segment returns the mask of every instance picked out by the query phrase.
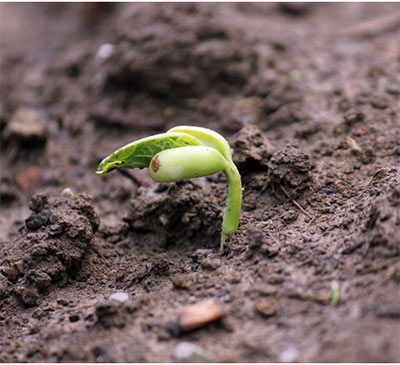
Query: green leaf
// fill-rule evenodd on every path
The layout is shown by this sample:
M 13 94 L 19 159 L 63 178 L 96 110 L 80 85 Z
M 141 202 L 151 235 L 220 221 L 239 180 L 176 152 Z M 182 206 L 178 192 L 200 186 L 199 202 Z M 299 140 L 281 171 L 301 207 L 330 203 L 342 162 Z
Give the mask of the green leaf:
M 115 151 L 104 159 L 99 165 L 96 172 L 98 174 L 105 174 L 119 167 L 138 168 L 148 168 L 152 157 L 161 151 L 174 148 L 178 148 L 188 146 L 204 145 L 195 137 L 187 133 L 175 132 L 169 132 L 144 138 L 126 145 Z

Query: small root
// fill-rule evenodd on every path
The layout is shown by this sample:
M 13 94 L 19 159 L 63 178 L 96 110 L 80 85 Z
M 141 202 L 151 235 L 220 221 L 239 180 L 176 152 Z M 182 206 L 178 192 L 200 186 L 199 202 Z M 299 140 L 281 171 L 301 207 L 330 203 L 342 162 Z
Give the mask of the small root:
M 128 178 L 129 179 L 138 187 L 142 186 L 142 182 L 140 181 L 134 176 L 125 169 L 117 169 L 118 173 L 119 173 L 123 176 Z

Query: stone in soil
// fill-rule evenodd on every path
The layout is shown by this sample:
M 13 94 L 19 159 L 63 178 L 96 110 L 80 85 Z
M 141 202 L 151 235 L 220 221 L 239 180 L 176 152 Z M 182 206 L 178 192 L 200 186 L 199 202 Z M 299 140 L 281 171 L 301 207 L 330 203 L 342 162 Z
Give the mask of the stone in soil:
M 178 317 L 178 323 L 182 330 L 187 331 L 191 331 L 207 324 L 215 321 L 221 318 L 226 314 L 220 303 L 214 299 L 207 299 L 182 309 Z
M 189 363 L 197 363 L 212 362 L 216 362 L 214 358 L 209 353 L 199 346 L 192 344 L 188 342 L 181 342 L 176 345 L 174 351 L 173 356 L 176 362 Z
M 116 292 L 109 296 L 108 300 L 120 303 L 126 302 L 129 298 L 129 297 L 128 293 L 122 292 Z
M 47 128 L 46 117 L 42 112 L 32 108 L 20 107 L 14 114 L 9 122 L 7 126 L 6 133 L 10 139 L 15 139 L 21 142 L 31 144 L 36 144 L 45 142 L 47 138 Z
M 273 298 L 267 298 L 265 299 L 259 300 L 256 304 L 256 308 L 259 313 L 267 317 L 274 316 L 277 312 L 277 307 L 276 300 Z

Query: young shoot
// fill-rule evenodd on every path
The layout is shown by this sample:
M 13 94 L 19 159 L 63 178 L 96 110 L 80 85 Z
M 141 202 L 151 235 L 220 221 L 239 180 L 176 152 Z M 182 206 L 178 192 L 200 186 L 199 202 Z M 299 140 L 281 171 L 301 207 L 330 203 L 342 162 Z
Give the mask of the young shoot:
M 102 175 L 107 173 L 117 168 L 148 168 L 150 177 L 157 182 L 175 182 L 186 179 L 211 175 L 223 171 L 227 177 L 229 186 L 228 198 L 224 214 L 220 245 L 221 251 L 228 236 L 236 231 L 238 227 L 242 200 L 242 186 L 239 172 L 232 160 L 231 150 L 226 139 L 219 134 L 207 128 L 188 126 L 180 126 L 171 129 L 165 133 L 144 138 L 121 147 L 104 159 L 99 165 L 96 173 Z

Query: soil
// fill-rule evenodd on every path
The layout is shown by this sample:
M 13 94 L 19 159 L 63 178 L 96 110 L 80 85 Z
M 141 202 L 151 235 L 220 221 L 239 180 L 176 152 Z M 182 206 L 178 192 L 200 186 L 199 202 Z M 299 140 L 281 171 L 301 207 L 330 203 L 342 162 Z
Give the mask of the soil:
M 182 361 L 251 362 L 398 362 L 400 358 L 400 109 L 399 51 L 398 47 L 399 3 L 276 4 L 272 3 L 82 4 L 14 4 L 1 4 L 1 114 L 0 362 L 161 362 Z M 227 187 L 224 174 L 163 185 L 152 181 L 145 170 L 121 170 L 100 177 L 94 173 L 100 160 L 125 143 L 184 124 L 210 127 L 228 138 L 243 181 L 243 204 L 239 230 L 231 236 L 223 252 L 219 252 L 219 237 Z M 178 328 L 181 308 L 213 299 L 210 321 L 196 330 Z M 119 292 L 128 293 L 128 300 L 115 301 L 108 297 Z M 177 350 L 189 344 L 198 346 L 187 356 Z M 205 304 L 189 309 L 190 316 Z

